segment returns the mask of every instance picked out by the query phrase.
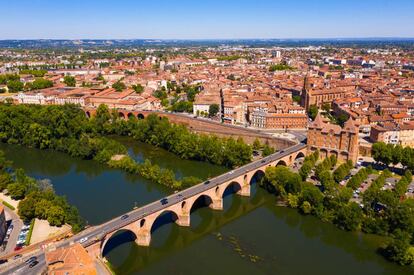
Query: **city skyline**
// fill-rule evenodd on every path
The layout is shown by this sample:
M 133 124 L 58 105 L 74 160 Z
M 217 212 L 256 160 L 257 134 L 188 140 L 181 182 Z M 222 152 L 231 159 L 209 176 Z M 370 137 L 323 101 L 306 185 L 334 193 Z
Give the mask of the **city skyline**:
M 81 1 L 61 1 L 57 3 L 45 0 L 31 1 L 24 0 L 17 3 L 6 3 L 2 6 L 7 11 L 0 19 L 0 24 L 7 27 L 0 29 L 0 40 L 11 39 L 167 39 L 189 40 L 220 39 L 332 39 L 357 38 L 414 38 L 414 31 L 411 27 L 414 23 L 414 19 L 409 15 L 414 8 L 414 3 L 405 0 L 393 1 L 345 1 L 307 1 L 299 0 L 294 2 L 261 0 L 257 1 L 227 1 L 223 3 L 216 0 L 211 0 L 196 3 L 186 0 L 170 2 L 162 0 L 149 3 L 139 3 L 127 0 L 117 2 L 92 0 L 85 3 Z

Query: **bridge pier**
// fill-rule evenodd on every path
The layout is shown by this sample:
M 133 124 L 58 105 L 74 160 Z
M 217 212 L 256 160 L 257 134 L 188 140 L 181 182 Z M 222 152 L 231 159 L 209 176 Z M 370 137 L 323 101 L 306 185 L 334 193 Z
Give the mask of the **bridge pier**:
M 217 199 L 212 199 L 212 204 L 211 202 L 210 208 L 214 210 L 223 210 L 223 199 L 221 198 L 215 198 Z
M 187 227 L 190 226 L 190 217 L 189 213 L 186 213 L 178 216 L 178 220 L 176 222 L 179 226 L 183 226 Z
M 250 184 L 245 184 L 241 187 L 243 188 L 237 193 L 242 196 L 249 197 L 251 192 L 251 188 Z
M 142 231 L 138 233 L 137 238 L 135 241 L 138 246 L 144 246 L 148 247 L 150 245 L 151 239 L 151 234 L 149 230 L 142 230 Z

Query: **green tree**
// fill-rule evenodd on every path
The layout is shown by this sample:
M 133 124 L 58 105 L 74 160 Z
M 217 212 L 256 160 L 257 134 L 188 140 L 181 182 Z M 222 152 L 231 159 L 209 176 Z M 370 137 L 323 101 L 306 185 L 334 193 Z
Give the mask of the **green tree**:
M 300 104 L 301 100 L 301 99 L 300 95 L 293 95 L 292 98 L 293 101 L 299 104 Z
M 11 80 L 7 82 L 7 86 L 9 90 L 10 93 L 13 93 L 18 92 L 23 90 L 24 86 L 24 85 L 21 81 L 17 80 Z
M 175 103 L 171 106 L 171 110 L 175 112 L 183 112 L 192 113 L 193 111 L 193 103 L 188 101 L 180 101 Z
M 137 93 L 140 94 L 144 91 L 144 87 L 140 84 L 135 84 L 137 85 L 132 85 L 132 89 Z
M 19 202 L 18 209 L 18 213 L 21 219 L 22 219 L 25 221 L 29 221 L 35 218 L 36 201 L 34 198 L 30 197 L 29 197 Z
M 262 157 L 265 157 L 270 155 L 274 153 L 275 153 L 275 149 L 266 144 L 263 147 L 262 153 Z
M 55 226 L 60 226 L 64 224 L 65 217 L 65 213 L 63 209 L 61 207 L 57 206 L 52 206 L 48 209 L 47 214 L 47 219 L 50 225 Z
M 299 205 L 299 197 L 296 195 L 289 193 L 288 196 L 287 200 L 288 202 L 289 207 L 293 208 L 297 208 Z
M 166 99 L 167 99 L 168 95 L 166 91 L 161 89 L 162 90 L 157 90 L 153 92 L 153 96 L 161 100 Z
M 48 88 L 53 87 L 53 83 L 52 81 L 41 78 L 37 78 L 36 80 L 29 84 L 28 82 L 26 85 L 28 90 L 35 90 Z
M 256 138 L 253 143 L 252 146 L 253 150 L 260 150 L 261 148 L 261 144 L 258 138 Z
M 69 87 L 75 87 L 76 85 L 76 81 L 75 77 L 68 75 L 64 77 L 64 81 L 63 82 Z
M 108 105 L 102 104 L 97 108 L 95 119 L 99 131 L 103 131 L 104 129 L 105 124 L 109 123 L 112 117 L 109 111 Z
M 216 116 L 219 111 L 219 105 L 217 104 L 211 104 L 209 107 L 209 117 L 213 117 Z
M 349 120 L 349 115 L 345 114 L 341 114 L 339 115 L 338 115 L 337 119 L 337 123 L 341 126 L 343 127 L 345 123 L 345 122 Z
M 315 105 L 311 105 L 309 108 L 308 113 L 309 117 L 313 120 L 315 120 L 316 117 L 319 111 L 318 107 Z
M 26 193 L 27 189 L 27 188 L 26 184 L 17 182 L 16 182 L 9 184 L 7 187 L 8 192 L 10 195 L 12 199 L 18 200 L 23 199 Z
M 335 214 L 334 223 L 340 228 L 349 231 L 353 231 L 357 230 L 360 226 L 362 222 L 363 218 L 363 214 L 362 210 L 357 203 L 353 202 L 350 203 L 337 208 Z
M 127 88 L 126 85 L 121 81 L 119 80 L 113 84 L 112 87 L 114 89 L 118 92 L 120 92 L 126 89 Z
M 328 103 L 323 103 L 322 106 L 322 110 L 326 112 L 327 113 L 329 113 L 331 108 L 331 105 Z
M 11 177 L 10 174 L 6 173 L 0 173 L 0 192 L 7 188 L 7 186 L 13 182 Z
M 313 207 L 316 207 L 322 204 L 324 196 L 322 192 L 315 186 L 311 183 L 305 182 L 302 185 L 302 190 L 301 194 L 300 199 L 302 202 L 306 201 L 310 203 Z
M 401 265 L 411 265 L 414 261 L 413 249 L 410 244 L 412 237 L 409 233 L 399 230 L 398 230 L 393 234 L 393 238 L 382 252 L 386 258 Z
M 53 204 L 52 202 L 45 199 L 42 199 L 36 203 L 35 206 L 35 216 L 40 219 L 42 219 L 44 220 L 48 218 L 48 212 L 49 208 L 53 206 Z
M 312 206 L 308 201 L 304 201 L 301 206 L 302 213 L 306 214 L 310 214 L 312 211 Z
M 290 70 L 294 70 L 294 68 L 289 66 L 285 64 L 276 64 L 278 65 L 273 65 L 269 67 L 269 71 L 271 72 L 278 71 Z
M 265 175 L 265 181 L 270 184 L 274 186 L 278 194 L 284 196 L 289 193 L 296 194 L 300 193 L 302 185 L 302 181 L 299 175 L 290 171 L 290 169 L 284 166 L 279 166 L 275 167 L 270 167 L 266 168 Z

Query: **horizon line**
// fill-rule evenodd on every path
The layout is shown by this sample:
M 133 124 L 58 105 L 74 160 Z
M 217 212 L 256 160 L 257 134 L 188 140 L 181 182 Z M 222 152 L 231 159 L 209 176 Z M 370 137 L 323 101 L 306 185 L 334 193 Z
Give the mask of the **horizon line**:
M 261 37 L 253 38 L 6 38 L 4 39 L 0 38 L 0 41 L 6 41 L 15 40 L 19 41 L 36 40 L 52 40 L 56 41 L 61 40 L 67 40 L 71 41 L 82 40 L 140 40 L 150 40 L 173 41 L 203 41 L 226 40 L 230 41 L 245 40 L 343 40 L 374 39 L 403 39 L 405 40 L 410 39 L 414 39 L 414 36 L 363 36 L 359 37 L 303 37 L 281 38 L 259 38 Z

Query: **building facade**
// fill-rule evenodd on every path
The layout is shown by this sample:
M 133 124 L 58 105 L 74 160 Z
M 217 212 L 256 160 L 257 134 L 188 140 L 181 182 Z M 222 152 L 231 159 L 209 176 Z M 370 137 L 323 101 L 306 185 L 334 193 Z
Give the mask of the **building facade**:
M 344 162 L 350 160 L 354 163 L 356 163 L 358 159 L 358 127 L 356 127 L 352 119 L 348 120 L 345 124 L 343 128 L 337 125 L 330 124 L 323 121 L 319 113 L 314 122 L 308 126 L 308 138 L 307 142 L 308 148 L 308 152 L 319 150 L 321 158 L 325 158 L 335 154 L 339 162 Z
M 382 123 L 375 125 L 371 127 L 370 138 L 372 142 L 383 142 L 387 144 L 402 145 L 400 146 L 406 147 L 408 146 L 414 148 L 414 123 L 402 123 L 404 124 L 393 123 Z

